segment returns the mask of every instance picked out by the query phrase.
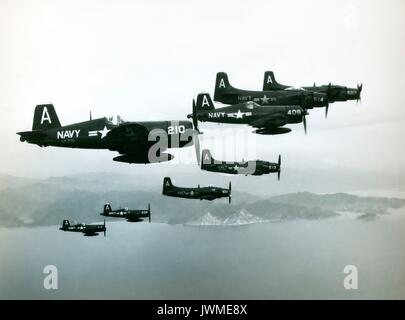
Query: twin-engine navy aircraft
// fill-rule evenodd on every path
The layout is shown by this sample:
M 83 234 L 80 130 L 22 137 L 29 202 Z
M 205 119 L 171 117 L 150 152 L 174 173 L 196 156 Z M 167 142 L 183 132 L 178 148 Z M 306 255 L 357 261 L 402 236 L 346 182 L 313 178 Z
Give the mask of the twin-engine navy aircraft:
M 63 220 L 62 228 L 58 228 L 63 231 L 76 232 L 80 232 L 84 233 L 84 236 L 97 236 L 99 232 L 103 232 L 105 237 L 106 233 L 106 226 L 105 221 L 104 219 L 104 224 L 82 224 L 82 223 L 71 225 L 68 220 Z
M 361 93 L 363 85 L 359 83 L 356 88 L 349 88 L 345 86 L 333 85 L 330 83 L 327 85 L 316 86 L 315 83 L 311 86 L 298 87 L 294 86 L 283 85 L 277 82 L 274 75 L 274 71 L 266 71 L 264 75 L 263 87 L 263 91 L 274 91 L 276 92 L 280 90 L 290 91 L 291 90 L 298 90 L 321 93 L 326 94 L 329 102 L 356 100 L 358 101 L 361 100 Z M 326 106 L 326 117 L 328 110 L 328 106 Z
M 173 160 L 173 155 L 162 152 L 169 148 L 180 148 L 192 145 L 194 141 L 194 137 L 198 138 L 193 129 L 191 121 L 158 121 L 136 122 L 126 122 L 117 116 L 117 122 L 113 123 L 112 119 L 106 117 L 92 120 L 90 115 L 90 120 L 65 126 L 62 126 L 52 104 L 36 105 L 33 122 L 32 131 L 18 132 L 21 141 L 36 144 L 42 147 L 52 146 L 59 147 L 91 149 L 106 149 L 119 152 L 120 156 L 113 158 L 114 161 L 130 163 L 152 163 Z
M 255 91 L 238 89 L 230 85 L 227 74 L 223 72 L 217 72 L 214 96 L 214 100 L 226 104 L 235 104 L 243 102 L 251 101 L 264 106 L 278 106 L 282 105 L 295 106 L 300 106 L 306 109 L 310 109 L 316 107 L 326 107 L 328 104 L 328 98 L 326 94 L 321 92 L 307 91 L 297 89 L 285 90 L 271 90 Z
M 128 222 L 139 222 L 143 221 L 143 218 L 148 218 L 150 224 L 151 220 L 151 214 L 150 203 L 148 204 L 148 208 L 146 209 L 137 210 L 133 210 L 126 208 L 119 209 L 115 210 L 112 210 L 111 205 L 107 202 L 104 206 L 103 212 L 100 214 L 106 217 L 114 217 L 123 218 L 127 219 Z
M 207 200 L 211 201 L 217 199 L 217 198 L 228 197 L 229 203 L 231 203 L 231 182 L 229 182 L 229 189 L 212 186 L 200 187 L 200 185 L 196 188 L 185 188 L 174 186 L 171 181 L 170 177 L 165 177 L 163 181 L 163 187 L 162 194 L 167 196 L 184 198 L 193 199 Z
M 273 163 L 266 161 L 258 160 L 254 160 L 238 162 L 230 162 L 220 161 L 213 158 L 209 149 L 204 149 L 202 152 L 202 156 L 201 169 L 213 172 L 217 172 L 229 174 L 234 174 L 255 175 L 259 175 L 268 174 L 273 172 L 277 172 L 278 176 L 278 180 L 280 180 L 281 164 L 281 156 L 279 154 L 278 163 Z
M 252 101 L 245 102 L 219 108 L 215 108 L 213 101 L 208 93 L 200 93 L 197 97 L 197 102 L 193 102 L 192 114 L 190 114 L 186 117 L 192 118 L 194 127 L 198 132 L 198 121 L 209 122 L 235 124 L 246 124 L 255 128 L 254 133 L 268 135 L 272 135 L 288 133 L 292 130 L 283 126 L 287 124 L 303 123 L 306 134 L 306 120 L 307 110 L 299 106 L 262 106 Z

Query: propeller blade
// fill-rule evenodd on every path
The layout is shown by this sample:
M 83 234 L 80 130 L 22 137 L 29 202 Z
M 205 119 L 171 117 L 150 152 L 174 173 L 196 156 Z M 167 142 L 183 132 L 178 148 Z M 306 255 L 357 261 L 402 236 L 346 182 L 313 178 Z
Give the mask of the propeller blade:
M 331 83 L 328 84 L 327 92 L 328 98 L 330 96 L 331 84 Z
M 281 155 L 279 155 L 278 162 L 278 170 L 277 175 L 278 181 L 280 181 L 281 169 Z
M 199 134 L 200 132 L 198 128 L 198 116 L 196 108 L 196 104 L 195 99 L 193 99 L 192 110 L 192 120 L 194 128 Z
M 325 108 L 325 118 L 329 117 L 328 116 L 329 104 L 328 102 Z
M 106 221 L 104 218 L 104 237 L 106 237 Z
M 201 162 L 200 144 L 199 141 L 199 132 L 196 130 L 194 130 L 193 133 L 193 140 L 195 148 L 197 163 L 199 166 Z
M 358 90 L 357 94 L 358 96 L 356 102 L 358 102 L 356 103 L 361 102 L 361 93 L 363 85 L 364 84 L 357 84 L 357 92 Z
M 149 223 L 151 223 L 151 216 L 150 203 L 148 203 L 148 204 L 149 218 L 148 216 L 149 220 Z
M 307 125 L 306 120 L 306 116 L 304 113 L 303 118 L 303 123 L 305 135 L 307 134 Z

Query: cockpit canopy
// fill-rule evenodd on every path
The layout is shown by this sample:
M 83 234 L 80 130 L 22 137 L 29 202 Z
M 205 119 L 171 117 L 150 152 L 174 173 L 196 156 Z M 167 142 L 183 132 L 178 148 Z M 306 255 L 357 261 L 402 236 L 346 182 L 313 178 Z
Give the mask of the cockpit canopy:
M 115 119 L 115 123 L 114 120 L 114 116 L 109 117 L 107 118 L 107 122 L 112 125 L 119 125 L 125 122 L 123 118 L 120 117 L 122 116 L 117 115 Z
M 287 88 L 284 90 L 289 90 L 302 91 L 306 91 L 305 89 L 301 87 L 294 86 L 292 87 Z
M 254 109 L 261 106 L 258 105 L 258 104 L 252 101 L 248 101 L 250 102 L 246 102 L 246 108 L 252 110 L 250 109 Z

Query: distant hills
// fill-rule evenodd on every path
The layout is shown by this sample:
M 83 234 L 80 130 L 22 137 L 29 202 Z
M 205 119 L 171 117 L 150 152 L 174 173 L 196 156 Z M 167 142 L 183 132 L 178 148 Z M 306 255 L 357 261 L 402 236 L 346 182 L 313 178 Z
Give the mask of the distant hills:
M 323 168 L 298 168 L 282 167 L 281 180 L 278 182 L 275 174 L 260 176 L 235 176 L 213 173 L 200 170 L 196 165 L 188 164 L 160 164 L 156 165 L 128 165 L 113 169 L 119 172 L 96 172 L 48 178 L 46 182 L 55 186 L 68 185 L 72 188 L 104 192 L 113 190 L 128 191 L 139 190 L 155 192 L 160 192 L 163 176 L 170 176 L 175 184 L 182 185 L 203 185 L 214 184 L 226 187 L 231 179 L 235 190 L 240 192 L 253 194 L 257 196 L 264 197 L 305 191 L 318 194 L 344 192 L 349 193 L 360 190 L 388 190 L 405 191 L 405 169 L 387 168 L 383 171 L 366 171 L 341 167 Z M 17 187 L 45 180 L 21 178 L 0 174 L 0 190 L 10 187 Z
M 227 200 L 221 199 L 212 202 L 170 198 L 161 195 L 161 184 L 153 186 L 151 181 L 136 179 L 130 175 L 103 173 L 88 174 L 39 180 L 0 175 L 0 226 L 11 227 L 49 225 L 58 225 L 65 218 L 82 222 L 94 222 L 104 219 L 99 215 L 105 202 L 109 202 L 115 208 L 126 206 L 133 208 L 146 208 L 149 201 L 152 208 L 152 221 L 176 224 L 201 225 L 235 225 L 273 221 L 279 221 L 299 219 L 320 219 L 333 217 L 344 212 L 354 212 L 363 213 L 364 220 L 372 219 L 381 214 L 386 214 L 388 209 L 405 206 L 405 199 L 374 197 L 361 197 L 344 193 L 325 194 L 321 195 L 307 192 L 292 193 L 274 196 L 252 195 L 259 189 L 255 188 L 241 193 L 234 181 L 232 204 L 228 205 Z M 272 182 L 272 186 L 278 186 L 277 182 Z M 188 185 L 194 185 L 191 181 Z M 218 181 L 218 185 L 224 184 Z

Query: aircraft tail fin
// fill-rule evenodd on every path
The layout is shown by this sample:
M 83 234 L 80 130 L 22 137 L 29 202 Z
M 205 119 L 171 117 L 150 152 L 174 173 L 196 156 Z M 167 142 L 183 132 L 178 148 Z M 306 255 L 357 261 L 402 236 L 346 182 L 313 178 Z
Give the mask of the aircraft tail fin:
M 277 90 L 281 90 L 285 89 L 285 86 L 282 85 L 277 82 L 275 78 L 274 73 L 273 71 L 266 71 L 264 75 L 263 88 L 264 91 Z
M 43 105 L 38 105 L 36 106 L 34 114 L 32 130 L 44 130 L 61 127 L 61 125 L 57 115 L 54 107 L 53 104 L 45 104 Z
M 221 96 L 230 88 L 234 88 L 230 85 L 227 74 L 224 72 L 218 72 L 216 76 L 216 81 L 214 95 L 214 100 L 217 101 L 221 101 Z
M 167 193 L 167 191 L 174 187 L 171 181 L 171 178 L 169 177 L 165 177 L 163 181 L 163 188 L 162 193 L 165 194 Z
M 62 227 L 62 229 L 68 229 L 70 225 L 70 224 L 69 220 L 63 220 Z
M 212 164 L 214 159 L 212 157 L 211 153 L 209 149 L 204 149 L 202 152 L 202 158 L 201 167 L 204 167 L 202 166 Z
M 200 93 L 199 95 L 198 93 L 196 104 L 196 111 L 205 111 L 214 110 L 215 108 L 214 104 L 209 93 Z
M 103 213 L 106 214 L 107 214 L 112 211 L 111 205 L 108 203 L 107 202 L 104 206 Z

